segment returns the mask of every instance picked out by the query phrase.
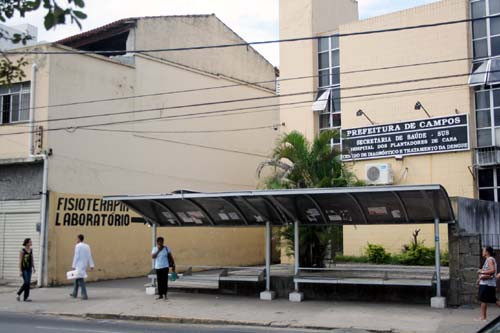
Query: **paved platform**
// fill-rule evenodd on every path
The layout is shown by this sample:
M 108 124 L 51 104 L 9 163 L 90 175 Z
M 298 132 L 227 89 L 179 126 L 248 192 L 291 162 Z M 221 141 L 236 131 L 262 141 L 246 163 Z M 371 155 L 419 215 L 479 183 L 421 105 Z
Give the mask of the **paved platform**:
M 321 301 L 306 301 L 302 303 L 292 303 L 285 299 L 279 299 L 272 301 L 261 301 L 256 297 L 224 296 L 209 294 L 197 294 L 177 292 L 169 293 L 169 301 L 156 301 L 153 296 L 146 296 L 143 285 L 148 282 L 145 277 L 141 278 L 91 283 L 88 284 L 89 301 L 69 298 L 70 287 L 45 288 L 32 290 L 32 303 L 16 302 L 15 297 L 16 285 L 0 286 L 0 311 L 23 313 L 54 314 L 95 318 L 146 320 L 154 320 L 177 323 L 235 324 L 274 327 L 319 328 L 332 329 L 353 328 L 369 330 L 377 332 L 468 333 L 475 332 L 486 323 L 473 322 L 473 318 L 478 316 L 479 309 L 450 309 L 436 310 L 424 305 L 417 305 Z M 500 314 L 500 309 L 491 307 L 489 316 L 492 319 Z

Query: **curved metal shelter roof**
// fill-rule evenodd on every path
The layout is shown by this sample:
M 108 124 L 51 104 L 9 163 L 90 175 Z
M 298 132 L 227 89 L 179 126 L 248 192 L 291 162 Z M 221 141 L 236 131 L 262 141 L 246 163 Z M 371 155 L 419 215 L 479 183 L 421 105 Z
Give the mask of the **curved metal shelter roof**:
M 198 226 L 262 226 L 269 222 L 274 225 L 282 225 L 298 221 L 304 225 L 326 225 L 337 224 L 350 225 L 435 223 L 436 219 L 443 223 L 453 223 L 455 218 L 447 192 L 441 185 L 420 185 L 416 186 L 386 186 L 277 190 L 266 190 L 206 193 L 184 192 L 160 195 L 118 196 L 107 196 L 105 200 L 118 200 L 143 216 L 148 222 L 163 226 L 181 227 Z

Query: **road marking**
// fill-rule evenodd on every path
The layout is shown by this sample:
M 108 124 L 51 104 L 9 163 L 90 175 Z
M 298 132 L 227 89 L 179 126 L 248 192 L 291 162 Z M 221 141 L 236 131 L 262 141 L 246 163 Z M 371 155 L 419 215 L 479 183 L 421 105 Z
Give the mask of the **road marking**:
M 81 329 L 68 328 L 60 327 L 40 326 L 35 327 L 35 328 L 45 330 L 55 330 L 68 331 L 83 332 L 102 333 L 122 333 L 118 331 L 107 331 L 101 330 Z

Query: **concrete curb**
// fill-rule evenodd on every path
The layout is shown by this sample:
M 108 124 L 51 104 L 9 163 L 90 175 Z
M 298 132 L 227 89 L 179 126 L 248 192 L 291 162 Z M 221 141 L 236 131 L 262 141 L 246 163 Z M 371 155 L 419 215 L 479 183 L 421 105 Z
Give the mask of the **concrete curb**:
M 353 329 L 375 333 L 394 333 L 395 331 L 363 329 L 351 327 L 347 328 L 339 328 L 328 326 L 304 325 L 279 323 L 274 321 L 268 322 L 239 321 L 231 320 L 198 318 L 178 317 L 163 317 L 139 315 L 114 314 L 96 313 L 74 314 L 64 313 L 47 313 L 45 314 L 69 317 L 102 320 L 113 320 L 136 321 L 154 322 L 176 324 L 214 325 L 241 326 L 261 327 L 286 328 L 316 330 L 324 330 L 333 331 L 331 330 Z

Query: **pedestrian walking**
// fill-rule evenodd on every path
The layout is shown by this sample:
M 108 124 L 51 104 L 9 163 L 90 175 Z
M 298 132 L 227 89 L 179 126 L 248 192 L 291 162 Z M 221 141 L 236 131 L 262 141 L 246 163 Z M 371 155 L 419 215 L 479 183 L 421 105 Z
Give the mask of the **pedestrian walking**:
M 486 259 L 482 269 L 478 270 L 478 275 L 479 291 L 478 298 L 481 303 L 481 316 L 477 320 L 483 321 L 487 320 L 487 304 L 495 304 L 500 307 L 500 302 L 496 296 L 496 280 L 498 272 L 497 271 L 497 265 L 496 261 L 494 257 L 494 250 L 490 247 L 483 248 L 482 256 Z
M 77 236 L 77 243 L 75 247 L 74 258 L 73 257 L 72 269 L 77 271 L 77 277 L 74 281 L 73 291 L 69 296 L 76 298 L 78 297 L 78 289 L 81 288 L 81 298 L 86 301 L 88 298 L 85 281 L 85 279 L 87 276 L 86 271 L 90 266 L 90 270 L 94 270 L 94 262 L 91 254 L 91 250 L 89 245 L 84 242 L 84 235 L 81 234 Z
M 157 299 L 167 300 L 167 296 L 169 275 L 169 267 L 172 267 L 172 271 L 175 272 L 175 262 L 172 254 L 169 248 L 164 245 L 164 237 L 157 237 L 157 246 L 153 248 L 152 253 L 152 258 L 156 260 L 154 265 L 157 277 L 158 293 Z
M 30 291 L 30 286 L 32 274 L 36 272 L 34 264 L 33 252 L 32 248 L 32 242 L 30 238 L 26 238 L 23 242 L 23 247 L 19 254 L 19 263 L 20 275 L 23 279 L 23 284 L 17 293 L 16 299 L 19 301 L 21 300 L 21 293 L 22 295 L 24 292 L 23 299 L 26 302 L 31 302 L 31 299 L 29 299 Z

